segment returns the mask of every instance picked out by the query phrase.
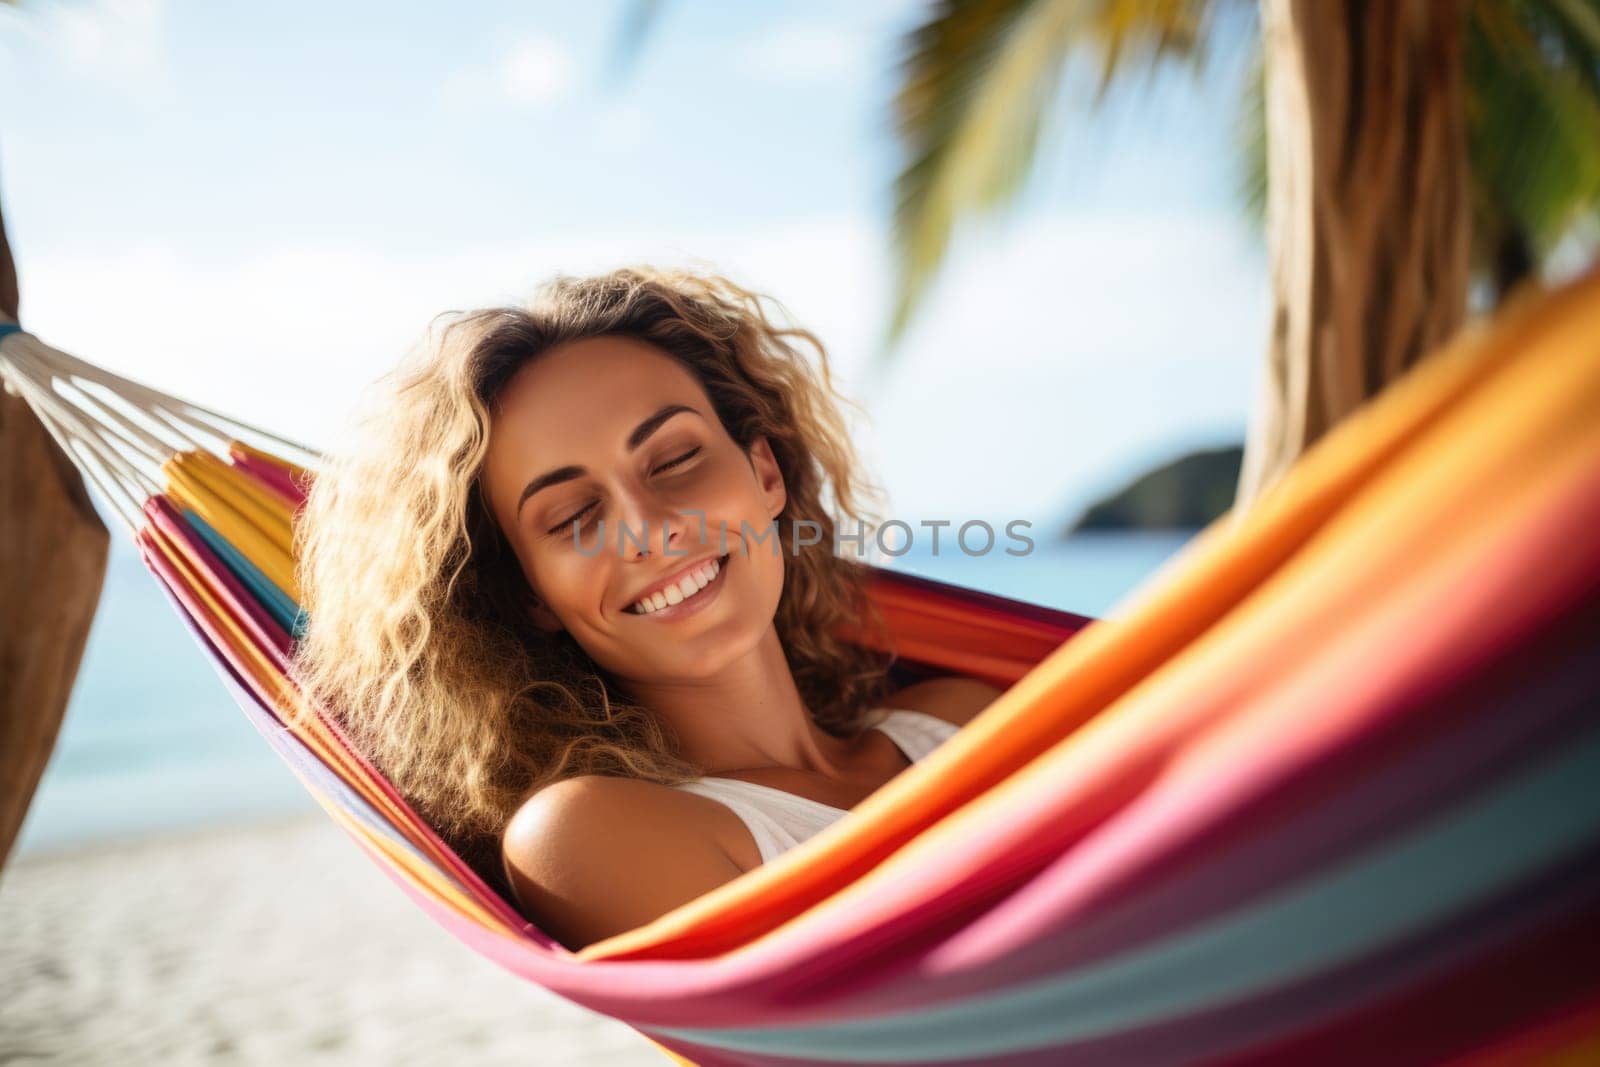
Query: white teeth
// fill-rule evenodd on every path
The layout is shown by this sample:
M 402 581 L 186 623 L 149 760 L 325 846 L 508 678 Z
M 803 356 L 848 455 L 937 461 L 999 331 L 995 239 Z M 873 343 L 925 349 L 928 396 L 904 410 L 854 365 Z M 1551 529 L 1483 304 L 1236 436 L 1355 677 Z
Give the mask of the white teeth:
M 636 602 L 631 609 L 635 614 L 647 614 L 670 605 L 675 605 L 694 595 L 715 579 L 720 570 L 720 560 L 713 560 L 666 588 Z

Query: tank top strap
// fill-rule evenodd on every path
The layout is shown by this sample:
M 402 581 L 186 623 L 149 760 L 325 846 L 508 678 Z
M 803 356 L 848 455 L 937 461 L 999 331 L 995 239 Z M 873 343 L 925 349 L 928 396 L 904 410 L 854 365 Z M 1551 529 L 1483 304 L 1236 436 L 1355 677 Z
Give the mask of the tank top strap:
M 888 735 L 913 763 L 920 761 L 960 729 L 957 725 L 927 713 L 908 709 L 885 708 L 887 715 L 873 727 Z
M 806 840 L 850 812 L 770 786 L 732 778 L 706 777 L 673 786 L 723 803 L 745 823 L 755 841 L 763 863 Z M 882 707 L 883 716 L 871 727 L 885 732 L 913 763 L 921 760 L 958 730 L 957 726 L 931 715 L 913 710 Z
M 746 825 L 755 841 L 763 863 L 821 831 L 849 812 L 814 800 L 771 787 L 736 779 L 705 777 L 694 781 L 678 784 L 674 788 L 703 796 L 719 802 L 734 812 Z

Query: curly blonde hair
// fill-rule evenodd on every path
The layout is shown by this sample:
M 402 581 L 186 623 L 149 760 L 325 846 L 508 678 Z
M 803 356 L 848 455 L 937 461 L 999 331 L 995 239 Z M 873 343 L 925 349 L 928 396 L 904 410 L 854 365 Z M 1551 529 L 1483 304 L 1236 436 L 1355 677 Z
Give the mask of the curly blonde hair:
M 777 528 L 790 555 L 775 625 L 796 682 L 819 727 L 842 738 L 857 735 L 885 690 L 892 657 L 843 640 L 834 632 L 845 621 L 878 634 L 877 647 L 887 648 L 886 627 L 865 593 L 869 567 L 833 553 L 836 517 L 869 525 L 882 490 L 861 481 L 822 343 L 807 330 L 770 322 L 760 297 L 719 276 L 632 266 L 594 277 L 559 276 L 544 285 L 527 305 L 441 315 L 418 350 L 378 381 L 378 405 L 356 421 L 345 447 L 334 450 L 312 486 L 295 528 L 297 568 L 308 625 L 296 649 L 292 673 L 312 702 L 337 716 L 356 744 L 429 822 L 498 885 L 498 836 L 522 801 L 545 785 L 572 776 L 601 773 L 675 784 L 697 777 L 666 723 L 629 698 L 568 634 L 541 632 L 525 611 L 530 589 L 509 544 L 483 501 L 480 479 L 495 396 L 519 368 L 559 344 L 605 335 L 633 337 L 657 346 L 695 374 L 730 436 L 746 450 L 763 434 L 769 441 L 788 494 Z M 814 545 L 794 536 L 796 523 L 823 536 Z M 815 367 L 797 350 L 796 341 L 816 349 Z

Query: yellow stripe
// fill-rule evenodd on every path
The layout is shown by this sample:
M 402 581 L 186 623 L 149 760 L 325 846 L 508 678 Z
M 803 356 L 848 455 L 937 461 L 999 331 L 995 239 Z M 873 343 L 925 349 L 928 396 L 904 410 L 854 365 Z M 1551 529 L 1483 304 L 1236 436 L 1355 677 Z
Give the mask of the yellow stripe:
M 301 601 L 286 530 L 269 535 L 204 482 L 194 477 L 190 465 L 181 463 L 183 456 L 175 456 L 163 465 L 162 470 L 167 480 L 167 492 L 177 503 L 196 512 L 235 548 L 248 558 L 279 589 L 297 603 Z
M 286 546 L 290 545 L 292 512 L 287 502 L 263 486 L 248 472 L 234 467 L 210 452 L 190 452 L 177 457 L 193 477 L 210 488 L 275 541 Z

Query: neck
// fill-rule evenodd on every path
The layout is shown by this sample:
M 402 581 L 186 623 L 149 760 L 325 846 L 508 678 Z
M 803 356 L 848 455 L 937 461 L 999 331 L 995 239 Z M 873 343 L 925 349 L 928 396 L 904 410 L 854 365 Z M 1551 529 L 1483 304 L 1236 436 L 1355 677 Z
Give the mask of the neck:
M 711 676 L 684 682 L 629 682 L 630 695 L 667 721 L 681 741 L 683 755 L 707 776 L 786 767 L 835 777 L 842 769 L 843 742 L 817 727 L 797 688 L 775 627 L 769 627 L 759 642 L 745 654 Z

